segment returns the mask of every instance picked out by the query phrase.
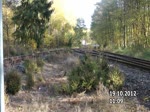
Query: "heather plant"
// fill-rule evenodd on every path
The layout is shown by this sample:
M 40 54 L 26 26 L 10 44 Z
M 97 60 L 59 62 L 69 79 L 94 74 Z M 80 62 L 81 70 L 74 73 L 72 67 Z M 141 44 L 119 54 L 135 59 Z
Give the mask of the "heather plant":
M 109 73 L 109 77 L 107 81 L 107 84 L 106 84 L 109 88 L 109 89 L 113 90 L 117 90 L 121 89 L 124 83 L 125 79 L 123 73 L 121 73 L 117 67 L 113 68 Z
M 98 85 L 100 80 L 103 79 L 102 81 L 105 81 L 106 79 L 105 75 L 106 76 L 109 70 L 108 66 L 106 62 L 104 64 L 104 59 L 101 60 L 97 59 L 95 60 L 86 55 L 85 56 L 81 58 L 81 62 L 80 65 L 73 69 L 69 75 L 68 74 L 68 78 L 70 93 L 77 92 L 88 91 L 86 92 L 93 90 L 95 90 L 97 86 Z M 67 88 L 69 87 L 64 87 Z
M 19 72 L 14 71 L 10 71 L 12 72 L 7 73 L 5 77 L 6 91 L 6 93 L 14 95 L 20 90 L 21 84 L 21 78 L 19 74 L 17 73 Z
M 101 73 L 100 77 L 99 77 L 101 82 L 102 82 L 105 86 L 109 77 L 109 68 L 108 63 L 106 59 L 102 58 L 103 59 L 98 60 L 98 63 L 100 63 L 99 69 L 100 75 Z
M 38 67 L 43 68 L 44 64 L 44 61 L 42 59 L 38 58 L 36 61 Z
M 44 65 L 44 61 L 41 59 L 39 58 L 35 60 L 26 60 L 24 63 L 26 75 L 27 76 L 26 85 L 27 89 L 31 89 L 34 85 L 36 81 L 40 81 L 40 83 L 43 79 L 43 78 L 40 72 Z
M 25 68 L 25 72 L 28 73 L 28 72 L 33 73 L 37 71 L 38 71 L 38 67 L 36 61 L 34 60 L 25 60 L 24 64 Z
M 27 73 L 27 81 L 26 79 L 27 83 L 26 85 L 27 89 L 31 89 L 33 87 L 35 83 L 33 75 L 31 73 Z
M 69 75 L 68 76 L 68 84 L 63 85 L 62 88 L 62 92 L 65 92 L 71 94 L 74 92 L 82 92 L 84 91 L 89 92 L 96 89 L 99 83 L 100 82 L 104 84 L 104 86 L 108 87 L 110 89 L 117 90 L 121 88 L 123 86 L 124 80 L 123 74 L 118 70 L 120 69 L 115 68 L 112 70 L 109 69 L 108 61 L 107 60 L 103 58 L 99 59 L 93 59 L 86 55 L 85 56 L 80 58 L 80 63 L 77 67 L 73 68 Z

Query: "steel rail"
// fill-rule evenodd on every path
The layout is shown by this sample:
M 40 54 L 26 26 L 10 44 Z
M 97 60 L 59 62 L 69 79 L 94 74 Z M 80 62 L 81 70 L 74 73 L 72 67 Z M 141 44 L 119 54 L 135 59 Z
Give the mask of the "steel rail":
M 85 54 L 87 53 L 92 55 L 93 56 L 103 56 L 109 60 L 110 60 L 122 63 L 136 67 L 148 70 L 150 70 L 150 61 L 141 59 L 128 56 L 118 54 L 114 53 L 107 52 L 101 51 L 102 52 L 94 50 L 90 51 L 83 50 L 79 49 L 73 49 L 74 52 Z
M 118 54 L 107 52 L 102 51 L 90 50 L 75 48 L 74 49 L 70 49 L 74 52 L 82 54 L 88 54 L 94 56 L 98 56 L 102 57 L 102 56 L 108 59 L 109 60 L 110 60 L 126 64 L 141 68 L 145 69 L 150 70 L 150 61 L 141 59 L 128 56 Z M 9 62 L 14 64 L 21 61 L 26 59 L 39 57 L 44 55 L 48 55 L 50 52 L 65 51 L 68 49 L 54 49 L 47 51 L 43 52 L 39 52 L 27 55 L 24 55 L 12 57 L 6 58 L 4 59 L 4 63 L 7 63 L 8 60 Z
M 150 64 L 150 61 L 146 60 L 133 57 L 119 54 L 115 53 L 105 52 L 103 50 L 103 53 L 109 55 L 113 55 L 127 58 L 131 60 L 135 60 L 136 61 L 145 63 Z
M 68 49 L 60 48 L 58 49 L 52 49 L 48 51 L 40 52 L 35 52 L 31 54 L 26 55 L 22 55 L 10 57 L 4 58 L 4 67 L 8 67 L 6 66 L 11 64 L 12 65 L 14 65 L 21 62 L 22 61 L 26 60 L 27 59 L 35 58 L 44 56 L 50 54 L 52 52 L 65 51 Z

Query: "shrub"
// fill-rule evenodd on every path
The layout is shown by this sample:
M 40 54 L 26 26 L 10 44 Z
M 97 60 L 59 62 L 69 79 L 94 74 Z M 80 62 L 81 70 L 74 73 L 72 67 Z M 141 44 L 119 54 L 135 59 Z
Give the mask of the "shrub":
M 16 56 L 17 54 L 17 50 L 13 47 L 11 47 L 9 52 L 10 52 L 11 57 L 12 56 Z
M 33 60 L 27 60 L 24 62 L 26 77 L 27 75 L 27 85 L 26 83 L 27 89 L 31 89 L 34 85 L 34 83 L 37 81 L 41 81 L 39 82 L 43 81 L 43 78 L 41 74 L 39 74 L 39 73 L 44 65 L 44 61 L 40 59 L 35 60 L 37 61 Z M 35 74 L 37 75 L 32 75 Z
M 21 78 L 19 74 L 15 71 L 12 71 L 8 73 L 8 75 L 7 73 L 5 78 L 6 88 L 6 92 L 9 94 L 15 95 L 20 89 L 21 85 Z
M 68 94 L 70 94 L 74 91 L 71 91 L 71 89 L 69 85 L 70 84 L 63 83 L 65 84 L 61 84 L 59 88 L 56 86 L 55 88 L 58 93 L 62 93 L 63 95 L 63 93 Z
M 44 66 L 44 61 L 41 59 L 39 58 L 35 61 L 37 62 L 37 66 L 41 68 Z
M 80 65 L 72 69 L 72 70 L 68 76 L 68 85 L 66 85 L 62 86 L 62 92 L 63 92 L 71 94 L 74 92 L 81 92 L 85 91 L 88 92 L 96 89 L 99 83 L 100 82 L 104 84 L 104 86 L 106 86 L 110 89 L 117 90 L 119 89 L 123 86 L 124 80 L 123 74 L 120 71 L 119 73 L 119 69 L 115 68 L 114 69 L 110 71 L 107 60 L 103 58 L 101 59 L 94 59 L 96 60 L 89 58 L 86 54 L 86 56 L 81 58 L 81 60 Z
M 98 63 L 100 63 L 100 65 L 99 69 L 100 67 L 99 71 L 101 75 L 100 74 L 100 79 L 103 84 L 106 85 L 107 81 L 109 77 L 109 68 L 107 60 L 105 58 L 101 58 L 103 59 L 100 59 Z
M 107 85 L 109 88 L 110 89 L 114 90 L 118 90 L 122 88 L 123 85 L 125 80 L 124 75 L 120 72 L 118 68 L 113 68 L 113 69 L 109 74 L 109 79 L 107 81 Z
M 33 73 L 38 71 L 38 67 L 36 61 L 32 60 L 25 60 L 24 64 L 25 68 L 25 72 L 28 73 Z
M 34 85 L 34 79 L 32 74 L 31 73 L 27 73 L 27 86 L 26 84 L 27 89 L 31 89 Z
M 73 69 L 68 77 L 70 92 L 70 93 L 75 92 L 90 91 L 94 89 L 96 89 L 96 88 L 99 83 L 100 79 L 104 79 L 101 81 L 103 81 L 107 80 L 105 79 L 106 77 L 106 73 L 107 73 L 109 69 L 107 64 L 105 61 L 105 66 L 102 66 L 104 62 L 104 60 L 94 60 L 90 58 L 86 55 L 85 57 L 81 58 L 81 63 L 80 65 Z

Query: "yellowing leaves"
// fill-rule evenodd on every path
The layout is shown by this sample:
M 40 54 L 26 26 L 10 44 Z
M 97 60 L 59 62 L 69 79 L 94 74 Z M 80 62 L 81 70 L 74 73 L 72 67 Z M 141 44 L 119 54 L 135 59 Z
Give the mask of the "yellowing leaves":
M 74 26 L 75 26 L 76 22 L 76 19 L 74 13 L 73 15 L 73 10 L 71 8 L 67 8 L 69 7 L 69 4 L 67 3 L 71 3 L 67 1 L 69 0 L 54 0 L 53 8 L 55 9 L 55 10 L 52 16 L 53 17 L 56 19 L 56 17 L 62 17 L 62 16 L 66 19 L 68 23 Z
M 28 44 L 29 44 L 29 47 L 30 45 L 33 50 L 37 48 L 37 45 L 35 41 L 34 40 L 30 40 Z

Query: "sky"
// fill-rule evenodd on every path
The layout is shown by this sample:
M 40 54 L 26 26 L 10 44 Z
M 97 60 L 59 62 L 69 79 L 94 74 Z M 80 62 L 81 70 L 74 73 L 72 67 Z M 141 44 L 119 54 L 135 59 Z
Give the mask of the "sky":
M 87 28 L 90 28 L 91 20 L 91 16 L 93 15 L 94 11 L 95 7 L 96 8 L 95 4 L 98 2 L 102 1 L 100 0 L 54 0 L 54 3 L 58 5 L 57 6 L 61 7 L 61 9 L 63 12 L 65 17 L 68 21 L 72 21 L 72 23 L 75 19 L 79 18 L 83 18 L 85 20 L 85 24 Z

